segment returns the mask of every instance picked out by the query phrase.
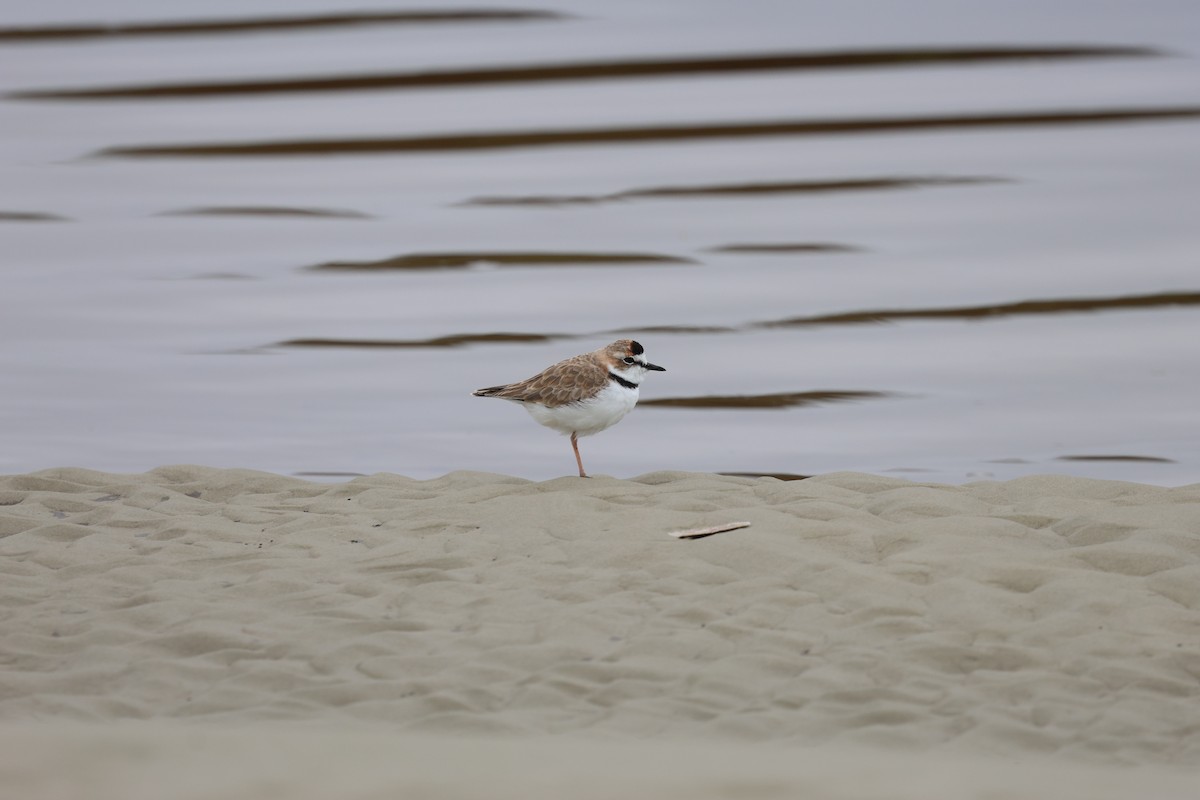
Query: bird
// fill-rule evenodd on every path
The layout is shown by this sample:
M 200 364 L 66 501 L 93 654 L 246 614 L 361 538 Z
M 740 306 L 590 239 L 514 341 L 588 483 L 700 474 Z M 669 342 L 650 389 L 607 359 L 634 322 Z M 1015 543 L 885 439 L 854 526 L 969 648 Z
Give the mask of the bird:
M 632 410 L 638 401 L 640 384 L 649 371 L 667 371 L 645 359 L 643 345 L 631 339 L 620 339 L 602 348 L 566 359 L 523 381 L 475 390 L 472 396 L 495 397 L 520 403 L 539 424 L 569 435 L 581 479 L 587 477 L 578 448 L 578 438 L 595 434 L 614 425 Z

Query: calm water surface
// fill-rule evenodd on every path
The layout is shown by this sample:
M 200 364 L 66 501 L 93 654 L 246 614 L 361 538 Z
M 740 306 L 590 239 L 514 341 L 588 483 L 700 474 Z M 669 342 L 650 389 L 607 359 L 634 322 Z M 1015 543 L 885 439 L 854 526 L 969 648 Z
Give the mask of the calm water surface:
M 423 478 L 462 468 L 544 478 L 574 473 L 570 444 L 511 405 L 470 397 L 471 389 L 521 379 L 562 358 L 632 335 L 669 371 L 648 376 L 642 406 L 616 428 L 582 443 L 588 471 L 625 477 L 662 468 L 790 475 L 853 469 L 947 482 L 1052 472 L 1170 484 L 1200 482 L 1200 6 L 1189 0 L 1042 3 L 546 2 L 532 5 L 366 4 L 267 1 L 163 3 L 64 1 L 5 5 L 0 32 L 0 472 L 67 465 L 131 472 L 180 461 L 308 474 L 390 471 Z

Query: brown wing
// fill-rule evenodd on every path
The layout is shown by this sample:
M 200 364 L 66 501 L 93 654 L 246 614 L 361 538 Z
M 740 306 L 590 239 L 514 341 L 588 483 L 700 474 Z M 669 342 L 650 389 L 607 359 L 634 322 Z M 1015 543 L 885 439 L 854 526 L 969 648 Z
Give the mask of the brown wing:
M 534 402 L 550 407 L 556 407 L 577 402 L 595 392 L 598 387 L 603 387 L 608 379 L 607 371 L 589 353 L 571 358 L 550 367 L 535 376 L 517 383 L 475 391 L 476 396 L 496 397 L 524 402 Z

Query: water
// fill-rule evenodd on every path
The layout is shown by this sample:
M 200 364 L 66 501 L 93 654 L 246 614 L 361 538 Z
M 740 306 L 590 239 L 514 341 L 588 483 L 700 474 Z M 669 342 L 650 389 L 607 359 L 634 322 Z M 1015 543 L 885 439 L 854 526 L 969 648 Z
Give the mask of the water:
M 67 465 L 131 472 L 180 461 L 298 473 L 396 472 L 421 478 L 469 468 L 543 479 L 575 471 L 569 443 L 509 404 L 470 397 L 471 389 L 521 379 L 562 358 L 631 335 L 669 372 L 649 375 L 640 408 L 613 430 L 581 442 L 589 472 L 627 476 L 658 469 L 800 474 L 853 469 L 950 482 L 1054 472 L 1172 484 L 1199 482 L 1200 156 L 1200 8 L 1190 2 L 920 3 L 564 2 L 502 7 L 538 13 L 501 19 L 396 19 L 400 6 L 355 6 L 372 17 L 329 19 L 330 3 L 62 2 L 6 6 L 0 33 L 0 269 L 0 472 Z

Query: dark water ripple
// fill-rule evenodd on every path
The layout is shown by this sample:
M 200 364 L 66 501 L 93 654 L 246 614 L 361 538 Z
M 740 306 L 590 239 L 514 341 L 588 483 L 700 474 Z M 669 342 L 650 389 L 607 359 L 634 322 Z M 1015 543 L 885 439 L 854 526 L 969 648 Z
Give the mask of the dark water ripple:
M 714 395 L 691 397 L 657 398 L 639 401 L 639 406 L 699 409 L 779 409 L 872 399 L 881 399 L 896 396 L 888 392 L 856 390 L 818 390 L 798 392 L 749 395 Z
M 1163 56 L 1163 52 L 1147 47 L 1111 46 L 1069 46 L 1035 47 L 1008 46 L 979 48 L 927 48 L 746 54 L 520 65 L 432 71 L 198 82 L 33 90 L 13 93 L 8 97 L 39 100 L 104 99 L 180 99 L 219 96 L 469 87 L 500 84 L 657 78 L 682 75 L 736 74 L 762 72 L 988 64 L 1018 61 L 1050 61 Z
M 1086 462 L 1131 462 L 1173 464 L 1178 462 L 1174 460 L 1161 457 L 1137 455 L 1117 455 L 1074 455 L 1060 456 L 1056 460 L 1063 461 Z
M 637 188 L 599 195 L 490 196 L 467 199 L 460 205 L 489 206 L 553 206 L 621 202 L 630 200 L 775 195 L 836 193 L 841 192 L 901 190 L 941 186 L 955 186 L 1005 183 L 1012 179 L 989 176 L 882 176 L 873 177 L 820 180 L 802 180 L 736 183 L 692 186 L 672 186 Z
M 862 252 L 862 248 L 854 246 L 832 243 L 736 243 L 708 248 L 707 252 L 715 253 L 780 255 L 787 254 L 822 254 Z
M 712 334 L 737 333 L 740 329 L 735 327 L 696 325 L 660 325 L 656 326 L 643 326 L 609 330 L 594 335 L 598 336 L 654 333 L 677 334 L 697 334 L 701 335 Z
M 507 251 L 495 252 L 422 253 L 403 255 L 375 261 L 331 262 L 313 266 L 308 269 L 319 271 L 365 271 L 463 269 L 479 265 L 500 266 L 620 266 L 644 264 L 664 264 L 681 265 L 696 264 L 693 260 L 681 257 L 650 253 L 598 252 Z
M 0 211 L 0 222 L 14 222 L 18 223 L 27 222 L 33 222 L 37 223 L 46 222 L 61 222 L 70 221 L 69 218 L 50 213 L 42 212 L 14 211 Z
M 653 326 L 605 331 L 597 333 L 540 333 L 518 332 L 466 333 L 419 339 L 358 339 L 323 337 L 304 337 L 282 341 L 271 346 L 278 347 L 411 349 L 416 348 L 451 348 L 481 344 L 537 344 L 555 341 L 593 339 L 597 337 L 655 333 L 687 334 L 734 333 L 739 329 L 713 326 Z
M 642 126 L 638 127 L 463 133 L 398 137 L 292 140 L 249 142 L 133 145 L 106 148 L 92 154 L 97 157 L 138 158 L 204 158 L 277 157 L 397 154 L 426 152 L 683 141 L 722 138 L 727 139 L 796 136 L 874 134 L 927 130 L 1086 125 L 1185 120 L 1200 118 L 1200 105 L 1150 108 L 1114 108 L 1052 111 L 1048 110 L 905 117 L 823 119 Z
M 475 344 L 542 343 L 564 339 L 583 338 L 579 335 L 550 333 L 546 334 L 497 332 L 499 333 L 460 334 L 424 339 L 400 340 L 367 339 L 300 338 L 279 342 L 276 347 L 351 348 L 393 348 L 400 349 L 423 348 L 452 348 Z
M 457 23 L 541 21 L 570 18 L 559 13 L 539 10 L 505 9 L 472 9 L 434 10 L 430 9 L 395 12 L 354 12 L 301 15 L 197 20 L 66 24 L 41 26 L 0 27 L 0 43 L 20 43 L 71 40 L 85 40 L 124 37 L 216 35 L 387 25 L 415 25 Z
M 262 206 L 212 206 L 181 209 L 162 212 L 159 216 L 196 216 L 273 217 L 359 219 L 370 219 L 371 215 L 351 210 Z
M 447 348 L 483 344 L 521 344 L 639 334 L 704 335 L 732 334 L 756 329 L 847 324 L 867 324 L 915 319 L 938 320 L 986 320 L 1028 315 L 1081 313 L 1194 306 L 1200 304 L 1200 292 L 1175 292 L 1110 298 L 1071 298 L 1027 301 L 987 306 L 948 307 L 929 309 L 872 310 L 794 318 L 778 321 L 751 323 L 738 327 L 699 325 L 664 325 L 623 328 L 591 333 L 542 333 L 520 332 L 464 333 L 421 339 L 351 339 L 316 337 L 297 338 L 276 343 L 275 347 L 378 348 Z M 654 402 L 659 405 L 691 405 L 695 399 L 665 398 Z M 805 400 L 806 395 L 763 395 L 783 402 L 788 398 Z M 717 398 L 735 403 L 738 398 Z M 871 393 L 871 397 L 891 396 Z M 845 399 L 867 399 L 863 396 Z
M 948 319 L 971 320 L 1026 315 L 1056 314 L 1188 306 L 1200 305 L 1200 292 L 1166 292 L 1154 294 L 1103 298 L 1069 298 L 1023 301 L 1005 304 L 917 309 L 864 310 L 834 314 L 800 317 L 768 322 L 754 323 L 751 327 L 763 328 L 875 323 L 914 319 Z

